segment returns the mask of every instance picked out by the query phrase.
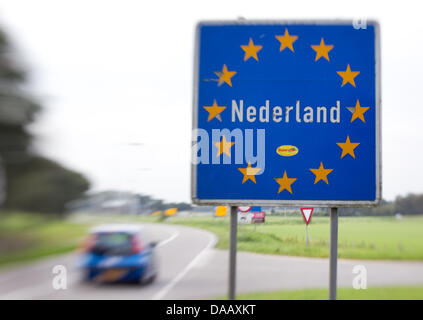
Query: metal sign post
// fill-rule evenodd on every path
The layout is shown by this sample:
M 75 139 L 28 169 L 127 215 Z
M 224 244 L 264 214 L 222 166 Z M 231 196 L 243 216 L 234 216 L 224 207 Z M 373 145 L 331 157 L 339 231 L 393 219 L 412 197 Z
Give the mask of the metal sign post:
M 338 241 L 338 208 L 331 208 L 330 211 L 330 251 L 329 264 L 330 262 L 329 269 L 329 300 L 336 300 L 337 294 L 337 263 Z
M 229 300 L 236 300 L 236 264 L 237 242 L 237 226 L 238 222 L 237 213 L 237 206 L 230 206 L 230 239 L 229 262 L 229 290 L 228 294 Z
M 309 245 L 308 229 L 308 224 L 306 224 L 306 247 L 310 246 Z

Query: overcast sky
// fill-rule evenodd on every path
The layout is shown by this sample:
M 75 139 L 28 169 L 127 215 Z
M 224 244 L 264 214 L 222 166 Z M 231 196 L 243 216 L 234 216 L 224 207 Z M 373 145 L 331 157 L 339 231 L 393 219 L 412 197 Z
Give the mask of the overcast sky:
M 423 104 L 419 97 L 422 91 L 423 55 L 421 12 L 417 2 L 341 1 L 154 1 L 114 1 L 0 0 L 0 23 L 8 33 L 26 66 L 31 72 L 30 90 L 41 98 L 45 111 L 33 127 L 41 152 L 87 175 L 93 183 L 94 190 L 117 189 L 146 193 L 171 201 L 190 201 L 190 155 L 194 27 L 197 21 L 203 19 L 235 19 L 241 16 L 250 19 L 341 18 L 375 17 L 380 23 L 382 36 L 382 81 L 383 197 L 392 200 L 396 195 L 411 192 L 423 192 L 423 125 Z

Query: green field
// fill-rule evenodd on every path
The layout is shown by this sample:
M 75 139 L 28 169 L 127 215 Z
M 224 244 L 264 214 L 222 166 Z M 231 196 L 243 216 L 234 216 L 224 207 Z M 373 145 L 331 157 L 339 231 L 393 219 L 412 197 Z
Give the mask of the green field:
M 14 213 L 9 213 L 0 215 L 0 267 L 19 262 L 24 262 L 51 255 L 68 252 L 77 248 L 86 232 L 89 224 L 73 223 L 53 218 L 49 216 L 43 216 L 34 214 Z
M 423 287 L 378 287 L 376 288 L 370 288 L 363 290 L 348 289 L 342 288 L 338 289 L 338 300 L 423 300 Z M 238 300 L 328 300 L 328 289 L 307 289 L 305 290 L 296 290 L 288 291 L 288 290 L 269 292 L 241 294 L 237 295 Z M 220 297 L 217 299 L 226 299 L 226 297 Z
M 380 259 L 403 260 L 423 260 L 423 216 L 413 216 L 398 220 L 392 217 L 339 217 L 339 257 L 353 259 Z M 309 226 L 310 246 L 306 248 L 305 233 L 305 225 L 302 217 L 267 216 L 265 225 L 258 225 L 256 229 L 253 225 L 238 226 L 238 250 L 261 253 L 285 255 L 319 257 L 328 257 L 329 251 L 329 217 L 313 217 L 312 221 Z M 181 224 L 208 230 L 215 233 L 219 239 L 217 248 L 227 249 L 229 244 L 229 218 L 199 217 L 171 217 L 165 223 Z

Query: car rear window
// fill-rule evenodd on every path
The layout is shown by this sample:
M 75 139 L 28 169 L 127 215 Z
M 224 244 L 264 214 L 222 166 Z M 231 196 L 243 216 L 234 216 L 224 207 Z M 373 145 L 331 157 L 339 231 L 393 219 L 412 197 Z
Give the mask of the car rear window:
M 98 254 L 105 255 L 126 255 L 131 254 L 132 250 L 132 240 L 131 242 L 132 235 L 127 233 L 97 233 L 95 243 L 92 249 L 92 251 Z

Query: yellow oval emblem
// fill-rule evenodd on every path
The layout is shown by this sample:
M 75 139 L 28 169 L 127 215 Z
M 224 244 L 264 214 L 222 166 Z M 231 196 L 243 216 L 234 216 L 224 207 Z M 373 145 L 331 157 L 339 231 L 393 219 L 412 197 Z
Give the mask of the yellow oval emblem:
M 276 151 L 280 156 L 293 156 L 297 154 L 299 150 L 298 149 L 296 146 L 288 145 L 281 145 L 283 146 L 279 146 Z

